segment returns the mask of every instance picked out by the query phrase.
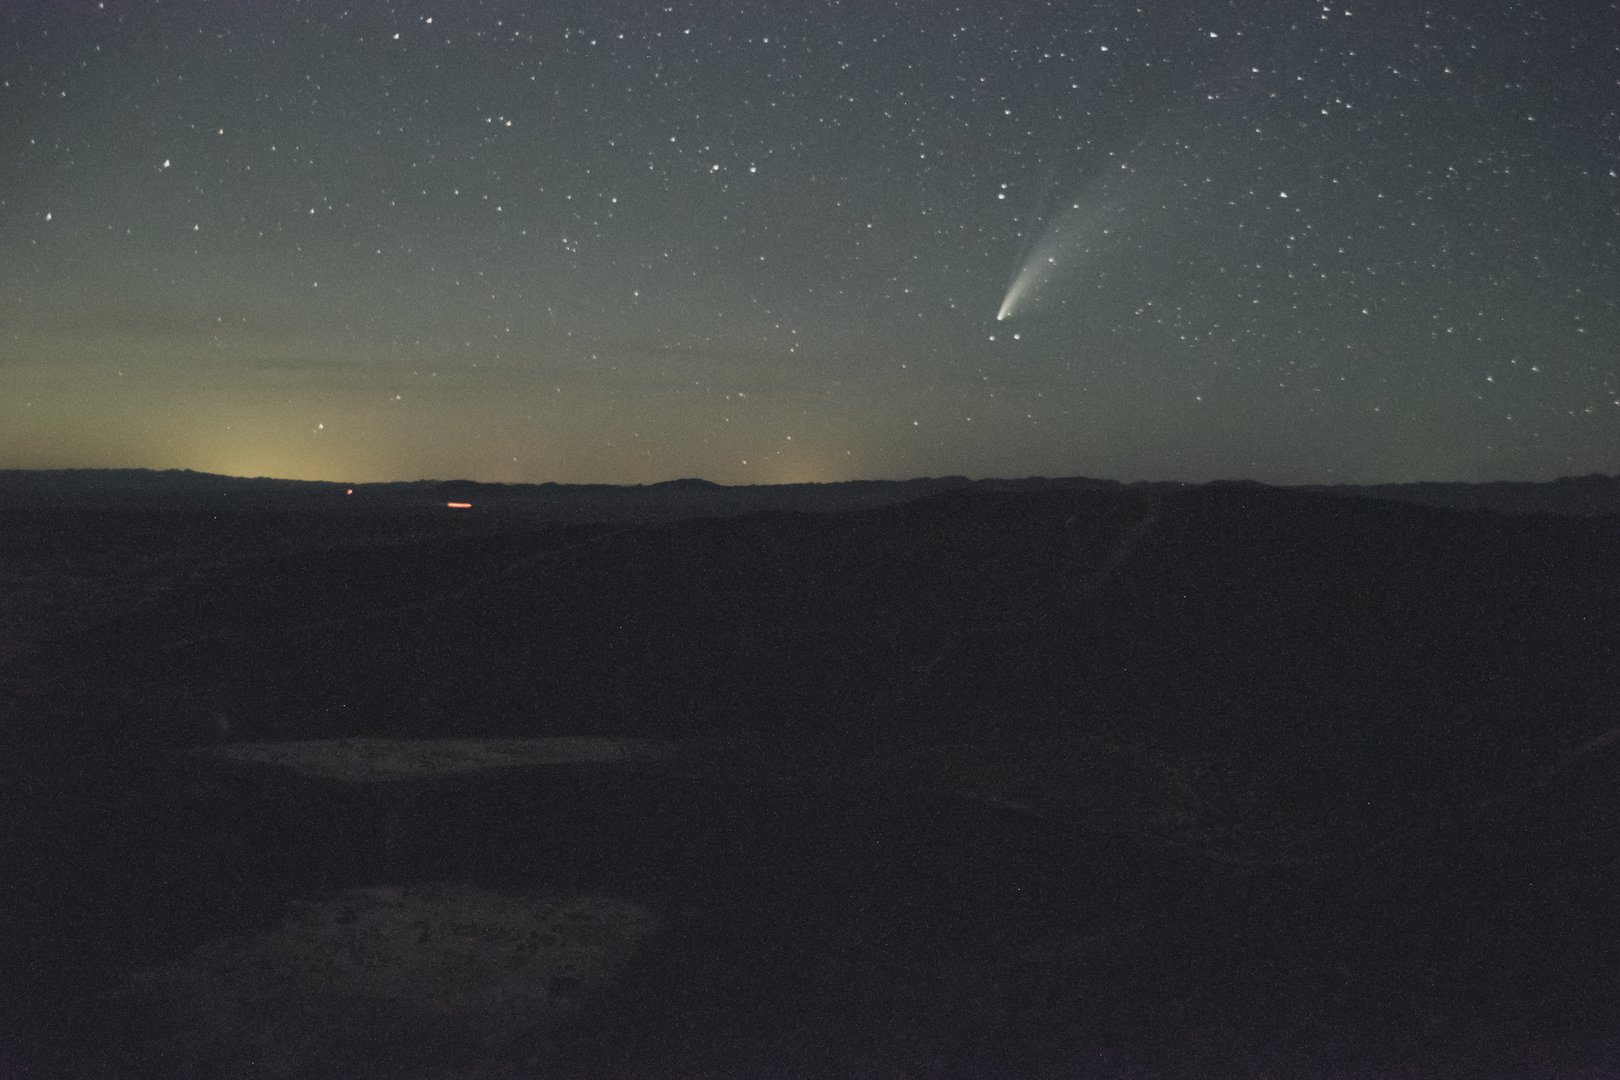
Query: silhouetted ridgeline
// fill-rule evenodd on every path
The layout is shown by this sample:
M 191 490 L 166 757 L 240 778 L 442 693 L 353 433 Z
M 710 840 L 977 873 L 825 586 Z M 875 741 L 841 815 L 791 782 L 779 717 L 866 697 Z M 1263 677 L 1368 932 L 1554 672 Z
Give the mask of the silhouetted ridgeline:
M 442 511 L 447 501 L 472 502 L 479 517 L 551 522 L 648 521 L 731 515 L 766 510 L 829 511 L 889 505 L 974 483 L 959 477 L 897 481 L 857 481 L 829 484 L 723 486 L 700 480 L 680 480 L 644 485 L 572 484 L 508 484 L 432 480 L 363 484 L 235 478 L 180 470 L 46 470 L 42 471 L 0 471 L 0 500 L 23 499 L 33 505 L 72 508 L 311 511 L 365 515 Z M 1097 481 L 1053 481 L 1059 484 L 1107 485 Z
M 961 477 L 799 484 L 725 486 L 694 478 L 633 486 L 598 484 L 505 484 L 431 480 L 364 484 L 229 477 L 183 470 L 76 469 L 68 470 L 0 470 L 0 500 L 21 499 L 35 505 L 66 507 L 297 509 L 367 513 L 441 509 L 446 500 L 473 501 L 479 513 L 555 522 L 644 521 L 732 515 L 766 510 L 836 511 L 893 505 L 948 490 L 1115 490 L 1126 486 L 1114 481 L 1079 478 L 1040 478 L 974 481 Z M 1594 474 L 1542 482 L 1427 482 L 1362 486 L 1320 485 L 1297 489 L 1379 498 L 1460 509 L 1488 509 L 1506 513 L 1546 513 L 1588 516 L 1620 513 L 1620 478 Z M 341 508 L 333 497 L 347 493 Z M 1225 486 L 1264 486 L 1245 482 Z
M 1502 481 L 1473 484 L 1430 482 L 1353 487 L 1343 485 L 1313 489 L 1376 497 L 1458 509 L 1488 509 L 1506 513 L 1537 513 L 1599 515 L 1620 513 L 1620 478 L 1591 473 L 1585 476 L 1561 478 L 1547 482 L 1518 482 Z
M 75 538 L 136 530 L 118 565 L 163 568 L 163 550 L 196 554 L 138 594 L 107 605 L 55 640 L 27 642 L 31 658 L 0 670 L 6 695 L 40 738 L 105 746 L 344 734 L 626 733 L 771 747 L 778 754 L 921 757 L 944 751 L 1003 762 L 1024 800 L 1070 798 L 1050 761 L 1100 746 L 1167 774 L 1162 782 L 1264 808 L 1282 799 L 1295 821 L 1354 832 L 1400 816 L 1455 812 L 1534 776 L 1614 723 L 1620 696 L 1620 519 L 1478 514 L 1252 485 L 973 484 L 937 481 L 946 490 L 872 509 L 582 525 L 526 525 L 451 513 L 344 525 L 251 509 L 173 514 L 33 508 L 10 517 L 8 543 L 70 552 Z

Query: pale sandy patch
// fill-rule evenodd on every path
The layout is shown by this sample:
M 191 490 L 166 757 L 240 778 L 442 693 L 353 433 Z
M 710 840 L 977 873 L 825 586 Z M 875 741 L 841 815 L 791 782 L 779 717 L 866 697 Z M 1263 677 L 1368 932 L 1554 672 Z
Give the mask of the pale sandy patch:
M 291 905 L 280 925 L 257 935 L 211 942 L 172 964 L 138 973 L 121 989 L 126 999 L 169 1018 L 160 1053 L 168 1066 L 226 1075 L 260 1077 L 325 1075 L 335 1062 L 352 1056 L 429 1067 L 434 1060 L 520 1050 L 607 985 L 660 923 L 654 911 L 618 897 L 558 892 L 511 894 L 451 883 L 355 888 Z
M 669 745 L 654 740 L 606 737 L 571 736 L 542 738 L 415 739 L 357 738 L 228 744 L 205 751 L 209 755 L 240 763 L 276 765 L 318 778 L 354 782 L 389 780 L 544 765 L 636 763 L 662 760 L 672 755 Z

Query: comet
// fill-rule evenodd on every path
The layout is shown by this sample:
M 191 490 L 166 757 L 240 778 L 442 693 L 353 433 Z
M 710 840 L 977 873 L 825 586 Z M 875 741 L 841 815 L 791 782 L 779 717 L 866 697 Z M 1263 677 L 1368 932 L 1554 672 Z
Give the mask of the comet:
M 1126 193 L 1119 188 L 1130 173 L 1122 164 L 1120 171 L 1100 173 L 1090 178 L 1072 203 L 1051 218 L 1037 238 L 1025 248 L 1017 271 L 1009 284 L 996 314 L 998 323 L 1025 313 L 1058 278 L 1069 280 L 1115 245 L 1124 231 L 1127 208 Z
M 1005 321 L 1015 316 L 1025 302 L 1032 298 L 1059 264 L 1056 252 L 1042 253 L 1045 247 L 1050 246 L 1047 242 L 1053 233 L 1049 230 L 1027 258 L 1007 290 L 996 316 L 997 321 Z

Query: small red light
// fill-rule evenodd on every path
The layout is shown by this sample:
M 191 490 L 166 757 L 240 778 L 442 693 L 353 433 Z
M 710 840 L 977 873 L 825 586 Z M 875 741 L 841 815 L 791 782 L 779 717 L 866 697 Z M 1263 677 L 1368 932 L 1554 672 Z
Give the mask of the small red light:
M 345 494 L 351 497 L 354 492 L 352 488 L 347 488 Z
M 470 509 L 473 504 L 464 502 L 448 502 L 446 507 L 453 509 Z

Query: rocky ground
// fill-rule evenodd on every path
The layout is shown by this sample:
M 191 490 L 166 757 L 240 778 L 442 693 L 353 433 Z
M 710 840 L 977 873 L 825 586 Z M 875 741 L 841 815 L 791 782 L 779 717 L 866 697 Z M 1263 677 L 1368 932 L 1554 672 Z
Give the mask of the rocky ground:
M 956 490 L 870 510 L 574 525 L 278 508 L 14 507 L 0 522 L 0 904 L 0 1076 L 597 1076 L 1598 1077 L 1620 1060 L 1620 845 L 1614 704 L 1620 700 L 1620 595 L 1614 518 L 1501 517 L 1251 487 Z
M 682 765 L 593 788 L 598 803 L 569 823 L 589 844 L 540 827 L 542 799 L 525 784 L 480 791 L 477 776 L 423 791 L 437 830 L 410 831 L 387 858 L 376 857 L 384 803 L 345 803 L 330 787 L 198 785 L 194 759 L 124 763 L 121 771 L 40 780 L 19 824 L 60 846 L 43 852 L 13 917 L 33 933 L 8 943 L 8 970 L 26 972 L 15 1074 L 94 1076 L 985 1076 L 1594 1076 L 1616 1058 L 1602 1012 L 1614 1004 L 1612 957 L 1590 852 L 1547 850 L 1544 835 L 1489 829 L 1411 839 L 1357 863 L 1244 865 L 1138 836 L 1111 838 L 1006 803 L 813 770 L 738 772 L 737 757 L 710 771 Z M 302 839 L 277 846 L 259 835 L 268 798 L 306 822 Z M 614 844 L 655 823 L 656 844 Z

